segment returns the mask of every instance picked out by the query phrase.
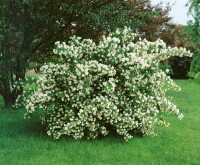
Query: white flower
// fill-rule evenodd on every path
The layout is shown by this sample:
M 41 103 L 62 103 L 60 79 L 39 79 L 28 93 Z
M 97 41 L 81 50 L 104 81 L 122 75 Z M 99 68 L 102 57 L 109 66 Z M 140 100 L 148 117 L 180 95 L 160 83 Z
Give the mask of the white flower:
M 56 44 L 54 45 L 59 45 L 60 43 L 60 41 L 58 41 L 54 43 Z
M 55 139 L 59 139 L 61 135 L 66 135 L 73 136 L 76 140 L 86 136 L 89 138 L 96 138 L 98 134 L 107 135 L 109 131 L 108 125 L 113 126 L 117 133 L 123 136 L 125 140 L 131 139 L 133 130 L 137 130 L 146 135 L 155 135 L 154 130 L 154 124 L 168 125 L 160 115 L 165 112 L 177 115 L 178 119 L 182 119 L 183 117 L 178 108 L 172 103 L 170 98 L 166 96 L 166 91 L 170 89 L 180 90 L 180 87 L 175 84 L 166 74 L 169 70 L 163 71 L 158 68 L 161 61 L 175 55 L 184 56 L 191 56 L 191 53 L 182 48 L 173 48 L 167 47 L 163 41 L 150 42 L 141 38 L 137 42 L 136 34 L 129 28 L 125 27 L 125 30 L 117 29 L 116 33 L 113 33 L 102 39 L 97 46 L 92 40 L 86 40 L 73 36 L 68 45 L 64 42 L 60 44 L 59 40 L 55 43 L 57 47 L 53 50 L 54 54 L 60 55 L 61 63 L 57 64 L 50 63 L 43 66 L 42 69 L 44 76 L 39 79 L 37 83 L 37 88 L 30 96 L 26 97 L 24 101 L 27 111 L 26 115 L 28 116 L 38 109 L 44 111 L 42 122 L 47 125 L 47 133 Z

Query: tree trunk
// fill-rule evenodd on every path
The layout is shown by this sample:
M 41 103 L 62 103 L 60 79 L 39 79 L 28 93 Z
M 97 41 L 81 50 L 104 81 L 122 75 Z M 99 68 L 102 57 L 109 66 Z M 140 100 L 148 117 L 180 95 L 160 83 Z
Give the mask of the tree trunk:
M 19 52 L 17 56 L 16 57 L 16 65 L 4 70 L 4 74 L 2 74 L 0 82 L 1 81 L 2 83 L 0 87 L 0 93 L 3 97 L 5 103 L 5 107 L 10 107 L 15 104 L 17 97 L 23 93 L 23 86 L 21 86 L 18 88 L 14 87 L 13 84 L 24 80 L 25 78 L 26 66 L 28 58 L 29 60 L 30 54 L 30 48 L 32 41 L 32 36 L 25 32 L 24 35 L 23 43 L 22 44 Z M 13 79 L 12 75 L 13 73 L 15 78 Z M 5 69 L 9 67 L 5 65 Z M 11 59 L 7 59 L 4 61 L 9 60 Z M 8 57 L 7 55 L 6 57 Z
M 6 74 L 4 74 L 4 75 L 1 81 L 2 81 L 2 85 L 1 94 L 3 97 L 6 109 L 7 108 L 12 107 L 12 105 L 14 105 L 16 101 L 17 97 L 23 93 L 23 86 L 13 88 L 12 85 L 11 74 L 13 73 L 9 72 Z M 26 65 L 25 65 L 26 63 L 22 60 L 18 59 L 17 61 L 17 65 L 15 74 L 15 83 L 25 79 L 25 75 Z
M 24 39 L 19 53 L 16 60 L 16 80 L 14 81 L 18 82 L 24 80 L 25 80 L 25 76 L 26 70 L 27 60 L 29 59 L 30 55 L 30 48 L 32 41 L 32 36 L 27 33 L 29 32 L 25 32 L 24 35 Z M 23 86 L 19 87 L 21 88 L 17 88 L 13 89 L 12 93 L 12 97 L 14 101 L 13 103 L 15 103 L 16 100 L 19 95 L 23 94 Z
M 2 94 L 4 101 L 6 109 L 7 108 L 12 106 L 15 102 L 15 100 L 11 91 L 11 86 L 9 78 L 10 78 L 9 76 L 9 72 L 6 76 L 5 74 L 2 80 L 3 86 Z
M 1 94 L 3 97 L 6 109 L 7 108 L 8 108 L 15 104 L 17 97 L 23 93 L 23 86 L 13 88 L 12 83 L 12 82 L 10 74 L 13 74 L 9 72 L 10 73 L 4 74 L 2 81 L 2 85 Z M 15 83 L 25 79 L 25 63 L 22 61 L 18 61 L 17 63 Z
M 5 105 L 6 108 L 10 108 L 11 107 L 15 104 L 15 100 L 12 94 L 10 92 L 8 95 L 4 95 L 3 97 Z

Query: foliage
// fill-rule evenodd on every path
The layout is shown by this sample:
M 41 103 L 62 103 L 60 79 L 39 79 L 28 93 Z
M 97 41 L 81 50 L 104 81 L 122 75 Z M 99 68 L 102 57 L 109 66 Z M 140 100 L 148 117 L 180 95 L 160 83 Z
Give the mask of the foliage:
M 64 34 L 65 38 L 59 39 L 60 40 L 67 40 L 69 36 L 73 35 L 80 36 L 83 38 L 89 38 L 94 40 L 92 41 L 98 42 L 102 35 L 107 35 L 110 31 L 114 31 L 118 27 L 123 27 L 127 25 L 133 29 L 136 32 L 140 33 L 144 37 L 151 41 L 155 41 L 158 38 L 162 38 L 162 33 L 164 33 L 166 28 L 164 27 L 168 27 L 169 22 L 171 18 L 169 14 L 170 7 L 168 5 L 165 9 L 160 5 L 152 6 L 150 0 L 129 0 L 121 3 L 121 8 L 119 4 L 113 4 L 113 8 L 108 9 L 106 5 L 103 9 L 94 11 L 94 13 L 90 13 L 88 17 L 92 17 L 85 20 L 75 21 L 73 23 L 69 30 L 70 33 Z M 52 48 L 48 47 L 48 55 L 46 51 L 45 54 L 41 53 L 37 56 L 31 58 L 31 61 L 38 62 L 43 64 L 46 62 L 52 61 L 52 56 L 51 52 Z M 164 41 L 167 36 L 164 37 Z
M 196 50 L 198 51 L 194 52 L 193 56 L 193 60 L 191 66 L 189 74 L 190 77 L 196 79 L 200 80 L 200 50 Z
M 188 76 L 189 70 L 190 72 L 190 67 L 192 59 L 191 57 L 180 57 L 176 56 L 171 58 L 170 57 L 169 61 L 172 69 L 174 73 L 171 77 L 171 78 L 176 79 L 186 79 L 190 78 Z
M 149 5 L 148 8 L 151 11 L 155 11 L 155 16 L 147 20 L 146 20 L 145 24 L 146 22 L 145 26 L 142 26 L 138 29 L 139 33 L 143 34 L 144 38 L 145 38 L 150 41 L 155 41 L 159 38 L 160 38 L 166 42 L 168 44 L 166 41 L 168 37 L 168 36 L 165 35 L 165 31 L 168 30 L 168 29 L 171 24 L 170 25 L 171 17 L 169 16 L 169 12 L 171 9 L 170 5 L 168 4 L 165 5 L 165 8 L 163 8 L 162 3 L 157 4 L 159 5 L 153 6 Z M 149 0 L 148 3 L 151 3 Z M 170 42 L 172 42 L 171 40 Z
M 165 72 L 166 72 L 167 75 L 170 76 L 174 74 L 172 69 L 170 65 L 166 64 L 161 64 L 160 63 L 159 68 Z
M 200 1 L 198 0 L 189 0 L 188 4 L 189 6 L 189 13 L 193 18 L 193 20 L 191 20 L 188 22 L 188 26 L 187 29 L 189 33 L 191 38 L 191 42 L 195 44 L 197 47 L 198 49 L 200 46 L 200 37 L 199 39 L 200 31 L 200 21 L 199 23 L 200 17 Z
M 28 65 L 27 69 L 30 70 L 34 70 L 36 74 L 37 73 L 40 73 L 40 69 L 42 66 L 42 64 L 37 62 L 30 62 Z
M 186 30 L 189 34 L 191 39 L 190 40 L 195 46 L 196 47 L 196 51 L 194 52 L 193 59 L 190 70 L 189 76 L 193 78 L 199 79 L 200 71 L 200 53 L 199 54 L 200 50 L 200 1 L 198 0 L 190 0 L 188 4 L 189 6 L 189 13 L 193 18 L 194 20 L 189 21 L 188 25 L 186 29 Z
M 192 72 L 189 72 L 189 74 L 190 78 L 195 79 L 199 81 L 200 81 L 200 72 L 196 73 Z
M 161 38 L 168 46 L 184 47 L 188 50 L 192 51 L 193 52 L 195 48 L 191 43 L 187 43 L 190 39 L 189 35 L 184 31 L 185 27 L 181 25 L 172 24 L 168 24 L 164 30 L 162 32 Z M 189 72 L 192 59 L 191 57 L 182 57 L 174 56 L 176 57 L 172 57 L 166 61 L 164 61 L 164 63 L 170 65 L 172 69 L 174 74 L 170 76 L 172 77 L 171 78 L 181 79 L 185 79 L 188 78 L 188 72 Z
M 47 133 L 55 139 L 59 139 L 61 135 L 66 135 L 73 136 L 76 140 L 84 137 L 91 138 L 95 138 L 99 135 L 107 135 L 111 128 L 121 135 L 127 140 L 131 138 L 134 133 L 138 132 L 146 135 L 150 135 L 154 134 L 154 124 L 160 124 L 169 125 L 164 121 L 163 113 L 167 112 L 176 114 L 180 120 L 183 116 L 166 95 L 165 92 L 170 89 L 179 90 L 179 88 L 159 67 L 160 61 L 168 58 L 173 55 L 190 56 L 191 54 L 182 48 L 167 48 L 165 43 L 161 41 L 150 42 L 145 39 L 138 38 L 138 35 L 132 32 L 128 27 L 123 30 L 118 29 L 115 33 L 111 33 L 108 37 L 103 37 L 99 44 L 95 44 L 92 40 L 88 39 L 83 40 L 79 37 L 72 37 L 68 44 L 56 42 L 56 49 L 54 49 L 54 53 L 59 55 L 61 59 L 61 64 L 52 64 L 44 66 L 43 69 L 45 76 L 38 81 L 38 87 L 30 97 L 25 98 L 24 103 L 27 110 L 26 117 L 30 116 L 37 108 L 42 109 L 44 113 L 43 120 L 47 127 Z
M 70 0 L 66 1 L 60 0 L 52 1 L 54 0 L 36 0 L 38 1 L 30 0 L 7 0 L 3 1 L 0 1 L 0 76 L 0 95 L 3 96 L 6 106 L 11 106 L 16 100 L 17 96 L 21 94 L 23 90 L 22 85 L 19 89 L 14 87 L 14 84 L 25 79 L 25 74 L 28 63 L 32 60 L 35 62 L 42 61 L 46 58 L 42 54 L 48 54 L 50 49 L 51 51 L 56 40 L 68 40 L 70 36 L 78 33 L 85 34 L 84 37 L 90 37 L 90 34 L 98 38 L 99 34 L 108 32 L 111 30 L 127 25 L 133 28 L 143 25 L 145 20 L 152 17 L 153 13 L 150 13 L 147 9 L 144 11 L 136 13 L 131 11 L 139 6 L 135 5 L 135 3 L 140 1 L 102 0 L 103 1 L 95 0 L 86 0 L 78 1 Z M 84 29 L 88 29 L 89 33 L 85 33 Z M 142 19 L 139 18 L 146 18 Z

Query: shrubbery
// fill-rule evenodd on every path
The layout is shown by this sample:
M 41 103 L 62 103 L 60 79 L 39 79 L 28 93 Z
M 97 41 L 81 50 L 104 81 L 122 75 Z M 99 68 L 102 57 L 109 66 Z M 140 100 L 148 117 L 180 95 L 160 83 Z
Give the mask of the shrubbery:
M 169 64 L 163 64 L 162 63 L 159 65 L 159 68 L 165 72 L 166 72 L 167 75 L 169 75 L 171 77 L 174 73 L 172 67 Z M 167 71 L 167 72 L 166 71 Z
M 194 51 L 193 58 L 191 65 L 189 74 L 190 78 L 192 78 L 196 79 L 200 81 L 200 50 L 197 50 L 195 53 Z
M 59 55 L 62 63 L 45 65 L 42 69 L 45 74 L 37 83 L 39 87 L 29 96 L 24 99 L 27 111 L 26 117 L 30 116 L 34 111 L 39 109 L 44 111 L 42 121 L 47 127 L 47 133 L 55 139 L 59 139 L 61 135 L 68 135 L 78 139 L 85 137 L 90 138 L 95 138 L 100 135 L 107 135 L 111 129 L 114 130 L 126 140 L 132 138 L 135 133 L 141 133 L 145 135 L 150 135 L 154 134 L 154 124 L 169 125 L 164 121 L 163 113 L 174 113 L 181 120 L 183 116 L 178 109 L 171 101 L 171 98 L 166 96 L 166 91 L 170 89 L 181 90 L 159 67 L 160 61 L 176 55 L 185 56 L 191 56 L 191 54 L 182 48 L 167 48 L 165 43 L 161 41 L 154 42 L 150 42 L 144 39 L 140 39 L 137 34 L 131 32 L 131 29 L 126 28 L 123 30 L 118 29 L 117 31 L 102 39 L 97 45 L 91 39 L 82 39 L 78 37 L 72 37 L 68 44 L 57 42 L 54 53 Z

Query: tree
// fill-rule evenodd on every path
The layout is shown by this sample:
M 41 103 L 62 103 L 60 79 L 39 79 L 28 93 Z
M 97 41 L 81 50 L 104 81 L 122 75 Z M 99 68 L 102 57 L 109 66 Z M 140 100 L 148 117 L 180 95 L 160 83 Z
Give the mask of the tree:
M 174 47 L 184 47 L 188 50 L 192 51 L 194 50 L 194 46 L 190 44 L 188 44 L 188 41 L 190 38 L 186 32 L 185 34 L 184 28 L 186 28 L 182 25 L 171 24 L 167 24 L 166 28 L 163 31 L 161 37 L 167 44 L 168 45 Z M 174 56 L 176 57 L 172 57 L 166 61 L 168 65 L 170 65 L 173 71 L 173 74 L 170 76 L 173 78 L 185 79 L 188 78 L 188 73 L 190 69 L 191 61 L 191 57 L 182 57 Z
M 191 42 L 195 44 L 198 49 L 200 48 L 200 36 L 199 38 L 200 34 L 200 1 L 198 0 L 190 0 L 187 5 L 189 6 L 189 10 L 188 12 L 193 18 L 193 20 L 190 20 L 188 23 L 187 29 L 186 29 L 189 33 L 191 38 Z
M 196 50 L 194 51 L 193 58 L 191 65 L 190 71 L 190 75 L 192 78 L 196 78 L 200 79 L 200 44 L 200 1 L 198 0 L 191 0 L 188 2 L 189 8 L 189 13 L 193 18 L 193 20 L 191 20 L 188 22 L 188 26 L 186 28 L 186 33 L 187 31 L 190 37 L 190 38 L 189 42 L 194 45 L 195 45 Z
M 169 7 L 169 3 L 166 8 L 162 8 L 161 4 L 155 5 L 157 6 L 152 6 L 150 0 L 133 0 L 129 1 L 131 8 L 130 7 L 128 8 L 129 14 L 127 11 L 128 15 L 125 16 L 130 20 L 128 24 L 130 25 L 130 22 L 132 22 L 132 26 L 131 26 L 134 31 L 141 34 L 146 38 L 151 41 L 154 41 L 160 38 L 166 41 L 168 37 L 167 35 L 163 35 L 168 27 L 169 22 L 171 19 L 171 17 L 169 17 L 170 5 Z M 98 42 L 102 35 L 106 35 L 109 31 L 113 31 L 115 27 L 106 28 L 104 27 L 107 27 L 106 24 L 100 24 L 96 22 L 104 22 L 103 20 L 101 21 L 94 21 L 98 24 L 95 24 L 95 28 L 92 26 L 90 26 L 94 24 L 92 22 L 88 23 L 82 22 L 78 22 L 80 23 L 75 22 L 70 31 L 72 36 L 74 34 L 75 35 L 80 36 L 83 38 L 88 38 L 92 39 L 97 42 Z M 38 54 L 32 58 L 31 59 L 32 63 L 31 64 L 32 68 L 34 66 L 41 66 L 46 62 L 51 61 L 55 61 L 55 56 L 49 55 L 50 53 L 43 55 L 45 54 Z M 118 22 L 118 27 L 123 27 L 124 25 L 124 20 L 116 20 L 121 22 Z M 98 16 L 101 14 L 101 10 L 94 13 Z M 107 20 L 110 15 L 109 13 L 106 17 L 106 21 Z M 92 17 L 96 18 L 96 15 Z M 124 19 L 124 16 L 120 18 Z M 101 17 L 101 19 L 103 18 L 105 17 Z M 112 24 L 111 22 L 108 24 Z M 115 13 L 114 10 L 113 13 Z M 113 18 L 112 14 L 111 15 Z
M 157 40 L 159 38 L 163 40 L 168 46 L 177 47 L 185 47 L 190 50 L 194 50 L 192 46 L 187 45 L 187 40 L 189 39 L 188 35 L 183 31 L 184 27 L 180 25 L 173 24 L 171 21 L 171 17 L 169 17 L 169 11 L 171 10 L 171 6 L 168 4 L 164 5 L 167 7 L 163 8 L 162 7 L 162 3 L 154 7 L 152 7 L 157 14 L 157 15 L 147 21 L 147 26 L 145 26 L 140 29 L 141 31 L 148 40 L 153 41 Z M 176 78 L 188 78 L 188 74 L 190 66 L 191 61 L 191 57 L 181 57 L 175 56 L 177 57 L 171 57 L 171 58 L 164 61 L 162 61 L 162 67 L 167 68 L 165 67 L 169 67 L 173 70 L 173 74 L 171 76 L 171 77 Z
M 75 35 L 81 36 L 84 38 L 91 38 L 97 41 L 100 36 L 116 29 L 116 27 L 130 26 L 136 32 L 142 32 L 141 28 L 147 25 L 149 20 L 160 15 L 151 5 L 150 0 L 128 0 L 124 1 L 118 0 L 78 0 L 80 1 L 72 0 L 23 0 L 5 0 L 0 2 L 0 18 L 1 16 L 0 26 L 0 93 L 3 97 L 5 102 L 5 106 L 8 107 L 15 103 L 16 98 L 24 91 L 22 86 L 19 87 L 21 81 L 25 79 L 25 72 L 28 63 L 38 55 L 39 60 L 41 61 L 41 54 L 51 54 L 49 53 L 57 40 L 63 41 L 68 40 L 70 36 Z M 160 24 L 158 21 L 158 27 Z
M 30 0 L 5 0 L 0 2 L 0 18 L 1 16 L 0 26 L 0 93 L 3 97 L 5 102 L 5 106 L 8 107 L 12 105 L 23 90 L 22 86 L 15 85 L 21 83 L 21 81 L 25 79 L 25 73 L 28 60 L 34 57 L 34 55 L 39 53 L 49 51 L 57 40 L 67 40 L 72 35 L 79 33 L 80 27 L 85 27 L 92 30 L 91 32 L 107 32 L 119 27 L 125 26 L 138 27 L 142 21 L 135 17 L 131 12 L 134 3 L 139 2 L 138 0 L 131 1 L 111 0 L 83 0 L 79 1 L 69 0 L 36 0 L 38 1 Z M 138 17 L 149 17 L 149 12 L 138 13 Z
M 151 18 L 146 21 L 146 26 L 141 27 L 139 30 L 140 31 L 144 34 L 144 37 L 151 41 L 155 41 L 159 38 L 162 38 L 163 40 L 162 35 L 163 33 L 168 26 L 169 22 L 171 21 L 171 17 L 169 17 L 169 12 L 171 9 L 171 8 L 169 4 L 166 4 L 165 8 L 162 7 L 162 3 L 159 4 L 155 6 L 151 6 L 149 3 L 148 9 L 152 11 L 155 11 L 155 13 L 154 17 Z

